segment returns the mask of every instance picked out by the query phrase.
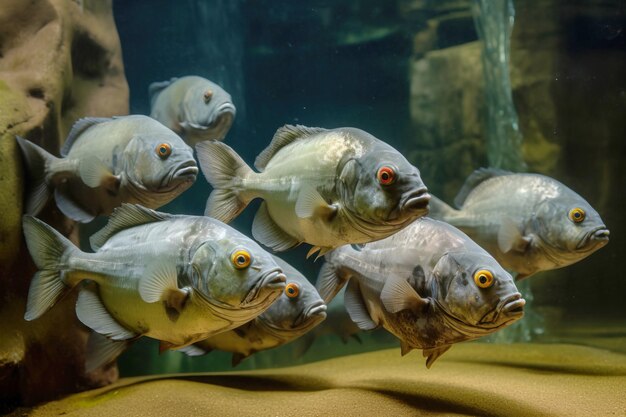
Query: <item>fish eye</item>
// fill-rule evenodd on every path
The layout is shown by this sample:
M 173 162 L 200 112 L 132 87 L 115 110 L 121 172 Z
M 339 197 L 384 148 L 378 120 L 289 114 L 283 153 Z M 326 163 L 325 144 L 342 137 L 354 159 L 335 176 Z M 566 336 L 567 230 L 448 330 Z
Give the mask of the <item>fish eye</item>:
M 494 278 L 492 273 L 488 270 L 483 269 L 478 271 L 474 275 L 474 280 L 477 286 L 484 289 L 488 288 L 492 286 L 494 282 Z
M 209 102 L 211 99 L 213 95 L 213 94 L 212 90 L 209 89 L 204 92 L 203 96 L 205 104 Z
M 243 269 L 248 267 L 251 263 L 251 256 L 249 252 L 243 249 L 239 249 L 232 253 L 231 257 L 231 261 L 233 265 L 236 269 Z
M 285 294 L 290 298 L 296 298 L 299 294 L 299 287 L 297 283 L 288 283 L 285 288 Z
M 156 151 L 157 155 L 162 159 L 165 159 L 169 157 L 172 151 L 171 146 L 167 143 L 162 143 L 157 146 Z
M 569 219 L 574 223 L 578 223 L 582 222 L 585 218 L 585 211 L 582 209 L 577 207 L 570 210 L 570 211 L 568 215 Z
M 396 173 L 393 167 L 387 166 L 383 166 L 378 169 L 377 174 L 377 178 L 378 182 L 382 185 L 390 185 L 395 181 L 396 177 Z

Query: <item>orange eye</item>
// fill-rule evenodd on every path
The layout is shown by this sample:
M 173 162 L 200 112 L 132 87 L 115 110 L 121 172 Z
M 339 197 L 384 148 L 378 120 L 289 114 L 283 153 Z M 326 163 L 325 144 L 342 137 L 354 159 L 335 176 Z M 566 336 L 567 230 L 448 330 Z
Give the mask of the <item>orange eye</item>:
M 162 143 L 157 146 L 156 150 L 157 154 L 161 159 L 165 159 L 169 157 L 171 153 L 172 152 L 171 147 L 168 143 Z
M 285 294 L 290 298 L 295 298 L 298 296 L 299 292 L 299 287 L 297 283 L 288 283 L 285 288 Z
M 210 101 L 213 95 L 213 92 L 211 90 L 207 90 L 204 92 L 203 99 L 204 97 L 204 102 L 207 103 Z
M 233 265 L 236 269 L 242 269 L 246 268 L 250 265 L 251 261 L 251 256 L 249 252 L 245 250 L 236 250 L 231 256 L 231 261 Z
M 585 218 L 585 212 L 583 209 L 579 208 L 573 208 L 569 213 L 568 215 L 569 219 L 575 223 L 579 223 L 583 221 Z
M 379 169 L 377 173 L 377 178 L 378 182 L 382 185 L 388 185 L 392 184 L 395 180 L 396 178 L 396 174 L 394 169 L 388 166 L 384 166 L 380 168 Z
M 490 271 L 486 270 L 478 270 L 474 275 L 474 280 L 477 286 L 484 289 L 492 286 L 494 282 L 494 278 L 492 273 Z

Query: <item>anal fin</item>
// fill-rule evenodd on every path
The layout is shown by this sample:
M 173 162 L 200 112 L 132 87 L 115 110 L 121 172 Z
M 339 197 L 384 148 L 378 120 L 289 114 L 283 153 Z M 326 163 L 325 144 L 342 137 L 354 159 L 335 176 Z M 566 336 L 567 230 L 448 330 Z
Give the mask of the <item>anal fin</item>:
M 427 358 L 426 362 L 426 366 L 429 370 L 436 359 L 437 359 L 447 351 L 451 348 L 451 345 L 446 345 L 437 348 L 427 349 L 423 349 L 423 356 Z
M 99 368 L 112 362 L 131 346 L 134 340 L 112 340 L 101 334 L 94 331 L 90 333 L 88 340 L 87 346 L 85 368 L 86 374 Z

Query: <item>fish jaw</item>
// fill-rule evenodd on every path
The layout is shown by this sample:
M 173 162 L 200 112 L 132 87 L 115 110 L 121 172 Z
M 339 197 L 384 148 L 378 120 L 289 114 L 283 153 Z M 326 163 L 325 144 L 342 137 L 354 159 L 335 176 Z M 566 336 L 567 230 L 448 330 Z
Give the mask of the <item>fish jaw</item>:
M 415 217 L 421 217 L 427 215 L 429 211 L 429 204 L 431 197 L 426 187 L 422 187 L 403 196 L 400 206 L 400 210 L 408 216 Z
M 601 248 L 606 245 L 609 241 L 610 231 L 603 225 L 584 235 L 583 237 L 579 242 L 576 247 L 576 252 L 591 252 Z
M 261 292 L 267 292 L 269 293 L 265 299 L 269 298 L 273 294 L 279 295 L 284 290 L 286 283 L 286 277 L 283 273 L 281 268 L 277 267 L 270 270 L 261 275 L 255 284 L 241 302 L 242 306 L 246 306 L 252 304 L 260 298 Z
M 189 183 L 189 186 L 194 183 L 197 177 L 199 170 L 194 160 L 189 161 L 186 161 L 178 165 L 173 169 L 172 169 L 159 188 L 159 192 L 168 192 L 178 187 L 180 184 Z
M 324 301 L 320 300 L 313 304 L 303 311 L 294 321 L 292 325 L 292 329 L 296 329 L 308 327 L 312 327 L 326 318 L 327 307 Z
M 523 309 L 526 303 L 525 299 L 523 299 L 521 293 L 515 291 L 515 293 L 507 297 L 493 310 L 488 313 L 479 321 L 478 325 L 491 327 L 492 326 L 499 327 L 510 324 L 510 322 L 517 320 L 523 317 L 524 313 Z

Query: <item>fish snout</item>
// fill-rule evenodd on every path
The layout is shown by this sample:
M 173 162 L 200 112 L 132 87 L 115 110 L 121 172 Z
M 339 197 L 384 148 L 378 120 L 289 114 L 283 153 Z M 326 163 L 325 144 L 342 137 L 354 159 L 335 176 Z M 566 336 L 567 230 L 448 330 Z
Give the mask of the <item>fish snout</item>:
M 317 322 L 321 321 L 326 318 L 327 305 L 321 300 L 320 300 L 307 308 L 304 312 L 300 314 L 294 322 L 292 327 L 297 327 L 305 323 L 310 322 Z
M 196 161 L 186 161 L 175 168 L 174 172 L 173 179 L 180 179 L 186 181 L 195 182 L 199 170 L 195 162 Z
M 268 289 L 273 290 L 283 290 L 285 286 L 286 282 L 286 277 L 283 272 L 281 268 L 276 268 L 264 274 L 264 275 L 261 279 L 259 287 Z
M 401 204 L 401 208 L 402 212 L 406 212 L 415 213 L 421 215 L 426 215 L 429 210 L 429 202 L 431 198 L 426 187 L 423 187 L 406 194 Z
M 220 115 L 224 113 L 232 113 L 234 116 L 236 113 L 236 109 L 232 102 L 227 102 L 223 103 L 216 109 L 216 114 Z
M 610 234 L 610 231 L 606 228 L 602 228 L 593 233 L 592 238 L 592 239 L 600 241 L 606 241 L 608 242 Z
M 250 290 L 242 302 L 243 306 L 249 304 L 258 297 L 261 292 L 272 293 L 284 290 L 286 282 L 286 277 L 280 267 L 276 267 L 262 274 L 255 284 Z
M 521 293 L 517 292 L 505 300 L 500 313 L 504 315 L 508 318 L 513 318 L 522 317 L 524 313 L 524 307 L 526 303 L 525 299 L 523 299 Z

